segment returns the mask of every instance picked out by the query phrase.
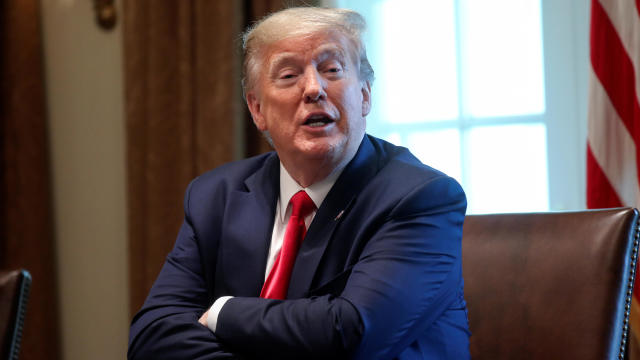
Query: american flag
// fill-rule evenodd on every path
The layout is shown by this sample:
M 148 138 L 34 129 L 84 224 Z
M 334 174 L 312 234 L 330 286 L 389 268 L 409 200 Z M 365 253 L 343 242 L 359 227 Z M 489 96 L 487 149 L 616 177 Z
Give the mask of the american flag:
M 591 16 L 590 57 L 591 62 L 588 119 L 587 174 L 587 207 L 592 208 L 601 208 L 625 206 L 640 207 L 640 190 L 638 173 L 640 168 L 640 39 L 640 0 L 592 0 Z M 632 330 L 636 335 L 640 334 L 640 312 L 639 314 L 640 285 L 636 282 L 632 315 Z

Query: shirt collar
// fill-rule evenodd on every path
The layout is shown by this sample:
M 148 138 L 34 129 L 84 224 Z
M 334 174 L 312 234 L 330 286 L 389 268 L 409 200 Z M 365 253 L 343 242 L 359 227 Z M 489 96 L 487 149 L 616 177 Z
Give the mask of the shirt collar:
M 288 204 L 292 196 L 301 190 L 304 190 L 312 200 L 317 209 L 319 208 L 330 190 L 344 169 L 344 166 L 335 170 L 328 176 L 324 179 L 305 188 L 299 185 L 289 174 L 281 162 L 280 163 L 280 184 L 279 207 L 278 209 L 280 221 L 284 222 Z

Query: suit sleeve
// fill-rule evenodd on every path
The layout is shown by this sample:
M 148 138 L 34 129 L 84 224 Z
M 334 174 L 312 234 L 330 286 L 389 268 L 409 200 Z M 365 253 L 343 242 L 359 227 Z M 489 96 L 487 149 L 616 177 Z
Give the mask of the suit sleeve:
M 195 235 L 189 218 L 188 202 L 191 185 L 185 198 L 185 220 L 180 230 L 174 247 L 167 259 L 142 308 L 134 317 L 130 330 L 128 355 L 129 359 L 212 359 L 236 359 L 240 357 L 230 352 L 208 328 L 198 323 L 198 319 L 210 305 L 202 272 L 202 267 Z
M 341 294 L 283 301 L 252 298 L 234 298 L 229 300 L 220 313 L 216 334 L 226 343 L 237 345 L 250 343 L 257 353 L 286 355 L 292 358 L 322 358 L 389 359 L 398 355 L 451 304 L 461 283 L 461 240 L 466 201 L 463 191 L 454 179 L 440 177 L 414 188 L 398 201 L 387 217 L 366 242 Z

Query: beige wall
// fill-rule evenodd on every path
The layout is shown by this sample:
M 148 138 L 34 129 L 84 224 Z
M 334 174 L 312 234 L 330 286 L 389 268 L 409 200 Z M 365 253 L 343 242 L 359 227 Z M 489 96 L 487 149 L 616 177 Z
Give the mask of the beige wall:
M 86 0 L 41 0 L 47 96 L 50 138 L 59 288 L 63 359 L 125 359 L 128 330 L 128 283 L 126 229 L 124 109 L 123 104 L 121 12 L 117 28 L 110 32 L 101 31 L 94 22 L 93 2 Z

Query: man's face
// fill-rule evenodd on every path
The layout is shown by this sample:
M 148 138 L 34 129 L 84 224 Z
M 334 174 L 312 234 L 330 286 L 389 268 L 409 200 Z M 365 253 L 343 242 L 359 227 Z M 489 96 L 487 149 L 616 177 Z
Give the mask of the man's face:
M 357 56 L 350 41 L 339 32 L 325 32 L 306 36 L 295 37 L 277 41 L 263 49 L 256 86 L 247 93 L 247 102 L 255 124 L 260 131 L 269 131 L 275 148 L 284 164 L 295 165 L 297 161 L 320 160 L 324 166 L 335 167 L 356 151 L 365 131 L 365 118 L 370 108 L 370 85 L 359 80 L 359 67 L 356 62 Z

